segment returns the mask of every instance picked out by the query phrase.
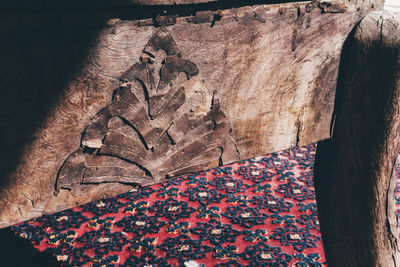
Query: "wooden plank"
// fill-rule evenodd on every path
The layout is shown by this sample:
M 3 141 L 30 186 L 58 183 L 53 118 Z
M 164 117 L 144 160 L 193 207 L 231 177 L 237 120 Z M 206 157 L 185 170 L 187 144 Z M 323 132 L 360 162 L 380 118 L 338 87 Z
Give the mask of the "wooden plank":
M 399 233 L 394 195 L 396 183 L 395 171 L 400 159 L 399 155 L 400 149 L 400 85 L 399 81 L 400 61 L 400 16 L 382 12 L 373 12 L 363 19 L 347 42 L 338 91 L 337 116 L 333 139 L 318 144 L 315 167 L 315 185 L 319 215 L 325 251 L 329 266 L 400 266 Z
M 191 4 L 197 4 L 201 3 L 214 2 L 219 0 L 131 0 L 131 2 L 142 5 L 172 5 Z
M 141 20 L 119 18 L 109 20 L 105 23 L 86 18 L 89 26 L 84 27 L 73 19 L 84 19 L 73 11 L 52 17 L 64 25 L 63 32 L 56 26 L 39 23 L 28 31 L 16 21 L 3 29 L 0 53 L 5 60 L 1 64 L 2 88 L 9 88 L 4 93 L 2 110 L 7 128 L 3 130 L 4 147 L 1 161 L 5 175 L 0 188 L 0 227 L 4 227 L 24 220 L 129 190 L 134 185 L 144 185 L 156 183 L 177 175 L 209 168 L 258 155 L 329 138 L 340 55 L 343 42 L 354 25 L 369 11 L 381 7 L 381 2 L 362 4 L 335 1 L 330 3 L 324 2 L 308 2 L 255 6 L 214 11 L 199 11 L 189 16 L 162 16 Z
M 142 9 L 147 7 L 155 13 L 175 12 L 177 9 L 181 12 L 186 12 L 194 10 L 211 10 L 237 8 L 245 6 L 281 4 L 296 2 L 301 2 L 294 0 L 208 0 L 67 0 L 38 0 L 34 1 L 26 0 L 4 0 L 0 2 L 0 8 L 8 12 L 17 10 L 21 12 L 36 10 L 53 10 L 67 9 L 72 10 L 87 9 L 84 11 L 101 10 L 105 13 L 108 8 L 130 8 L 130 12 L 134 13 L 137 8 Z M 335 6 L 335 3 L 344 3 L 345 6 L 358 6 L 362 5 L 369 6 L 374 5 L 376 6 L 383 5 L 384 0 L 372 0 L 367 3 L 363 3 L 357 0 L 350 0 L 346 1 L 338 0 L 314 0 L 305 2 L 313 2 L 316 4 Z
M 67 0 L 69 1 L 61 0 L 35 0 L 37 1 L 21 0 L 16 1 L 10 0 L 2 0 L 0 3 L 1 8 L 12 10 L 15 9 L 23 10 L 48 9 L 74 8 L 102 9 L 105 8 L 125 8 L 134 7 L 136 8 L 149 7 L 153 9 L 161 9 L 165 10 L 176 9 L 177 7 L 181 7 L 185 9 L 191 9 L 194 7 L 197 9 L 205 9 L 209 10 L 215 8 L 227 8 L 266 4 L 274 4 L 296 2 L 296 0 L 245 0 L 247 1 L 239 0 Z

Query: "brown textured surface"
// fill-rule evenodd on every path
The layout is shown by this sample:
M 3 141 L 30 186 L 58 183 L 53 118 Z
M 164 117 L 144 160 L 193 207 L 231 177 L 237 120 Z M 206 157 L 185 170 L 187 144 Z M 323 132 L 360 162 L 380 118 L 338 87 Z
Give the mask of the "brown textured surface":
M 212 97 L 213 93 L 208 91 L 197 81 L 189 80 L 200 73 L 194 63 L 182 58 L 178 46 L 166 29 L 162 27 L 154 33 L 145 47 L 139 63 L 136 63 L 123 74 L 121 79 L 124 83 L 113 94 L 113 98 L 110 104 L 103 108 L 91 118 L 91 122 L 84 130 L 79 148 L 70 155 L 64 163 L 59 172 L 56 184 L 56 195 L 61 190 L 68 190 L 75 196 L 79 196 L 85 185 L 114 182 L 144 185 L 153 184 L 177 175 L 207 169 L 216 165 L 239 160 L 240 156 L 234 146 L 230 132 L 232 128 L 220 108 L 219 102 Z M 156 57 L 159 52 L 165 53 L 165 55 Z M 182 80 L 177 79 L 179 74 L 183 74 Z
M 145 123 L 150 117 L 138 119 L 140 112 L 130 105 L 136 96 L 143 110 L 157 113 L 161 103 L 176 93 L 182 97 L 183 102 L 170 102 L 172 106 L 157 114 L 161 127 L 138 126 L 144 139 L 153 140 L 174 121 L 164 136 L 167 145 L 172 139 L 179 148 L 179 139 L 185 145 L 209 130 L 207 115 L 216 120 L 215 134 L 205 135 L 201 142 L 193 142 L 189 149 L 168 158 L 161 157 L 167 146 L 155 154 L 144 148 L 143 165 L 149 164 L 153 178 L 145 181 L 138 176 L 136 183 L 145 184 L 159 181 L 164 175 L 174 175 L 211 167 L 237 160 L 329 138 L 339 59 L 342 45 L 350 30 L 371 8 L 371 2 L 343 4 L 327 10 L 316 2 L 304 2 L 273 5 L 263 5 L 214 11 L 210 13 L 196 12 L 189 16 L 178 16 L 174 19 L 110 19 L 103 25 L 90 17 L 81 17 L 76 10 L 53 16 L 65 29 L 51 25 L 35 23 L 35 16 L 19 16 L 17 21 L 9 20 L 2 34 L 4 57 L 10 59 L 2 63 L 3 88 L 10 88 L 5 93 L 4 101 L 8 118 L 19 118 L 2 132 L 8 141 L 4 143 L 9 153 L 2 154 L 5 172 L 0 195 L 0 226 L 3 227 L 30 218 L 129 190 L 132 186 L 125 183 L 133 177 L 115 175 L 117 166 L 129 173 L 141 172 L 131 164 L 116 163 L 118 156 L 137 163 L 140 158 L 131 158 L 124 149 L 133 143 L 120 136 L 130 130 L 129 136 L 134 136 L 136 124 Z M 69 188 L 81 174 L 82 166 L 89 170 L 82 176 L 87 182 L 78 195 L 62 189 L 57 196 L 53 195 L 61 166 L 69 161 L 76 176 L 63 181 L 61 187 Z M 199 134 L 184 128 L 190 124 L 183 113 L 172 114 L 179 105 L 198 108 L 204 119 L 198 119 L 193 130 L 202 125 Z M 173 40 L 166 52 L 153 49 L 158 41 L 153 38 L 162 24 Z M 134 91 L 145 83 L 152 84 L 151 77 L 161 80 L 160 86 L 149 87 L 149 98 Z M 154 57 L 155 70 L 164 65 L 161 77 L 142 74 Z M 84 151 L 85 147 L 96 149 L 101 153 L 115 155 L 113 160 L 101 160 Z M 25 46 L 32 47 L 33 58 L 19 56 Z M 48 112 L 39 119 L 29 112 L 43 107 Z M 197 151 L 202 151 L 209 162 L 204 162 L 195 156 Z M 132 95 L 124 93 L 126 80 L 131 83 Z M 96 179 L 102 171 L 111 174 L 108 178 Z M 156 160 L 164 160 L 164 167 L 158 169 Z M 16 132 L 21 124 L 30 131 Z M 110 111 L 119 100 L 122 108 Z M 185 72 L 178 74 L 172 67 L 178 66 Z M 74 160 L 67 160 L 75 151 L 77 156 Z M 22 39 L 31 33 L 33 41 Z M 156 59 L 170 57 L 163 64 Z M 102 170 L 91 168 L 100 162 Z M 221 137 L 230 142 L 221 146 Z M 143 145 L 141 137 L 134 137 L 136 141 Z M 28 21 L 32 23 L 20 25 L 19 21 Z M 175 51 L 176 55 L 168 55 L 168 51 Z M 105 162 L 115 166 L 108 169 Z M 138 82 L 131 81 L 132 77 L 137 77 Z M 183 94 L 178 85 L 185 87 Z M 48 61 L 46 69 L 40 67 Z M 118 149 L 113 144 L 123 144 Z M 87 24 L 77 23 L 83 19 Z M 175 80 L 172 87 L 168 82 Z M 73 66 L 71 72 L 66 66 Z
M 324 246 L 329 266 L 399 266 L 400 259 L 398 223 L 396 217 L 394 191 L 396 181 L 394 175 L 396 158 L 399 156 L 400 144 L 399 130 L 400 126 L 400 83 L 399 79 L 400 63 L 400 16 L 382 12 L 373 12 L 364 18 L 349 38 L 344 53 L 337 95 L 336 122 L 332 139 L 318 144 L 315 166 L 315 186 Z
M 148 7 L 154 10 L 160 7 L 161 11 L 172 8 L 181 7 L 188 9 L 192 7 L 198 7 L 203 10 L 230 8 L 263 4 L 278 4 L 296 2 L 300 2 L 295 0 L 67 0 L 54 0 L 50 1 L 46 0 L 38 0 L 34 1 L 26 0 L 2 0 L 0 3 L 0 8 L 9 9 L 35 9 L 48 8 L 52 9 L 65 8 L 93 9 L 104 8 L 124 8 L 137 7 L 135 8 Z M 354 4 L 359 6 L 365 4 L 371 5 L 372 4 L 383 3 L 383 0 L 349 0 L 345 5 L 350 5 Z M 328 10 L 331 6 L 336 10 L 336 2 L 343 3 L 341 0 L 327 0 L 325 1 L 313 1 L 317 3 L 322 2 L 325 6 L 325 3 L 333 3 L 327 7 Z
M 196 4 L 201 3 L 214 2 L 219 0 L 129 0 L 133 3 L 136 3 L 142 5 L 162 5 L 189 4 Z

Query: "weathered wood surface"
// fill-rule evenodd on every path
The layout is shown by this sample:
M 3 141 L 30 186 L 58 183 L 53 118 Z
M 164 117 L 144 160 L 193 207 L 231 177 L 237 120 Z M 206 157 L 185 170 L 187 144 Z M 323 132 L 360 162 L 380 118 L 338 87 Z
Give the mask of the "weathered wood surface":
M 216 166 L 293 146 L 306 144 L 329 138 L 340 55 L 343 42 L 352 28 L 367 12 L 381 6 L 382 2 L 336 2 L 314 2 L 265 5 L 196 13 L 191 16 L 159 16 L 142 20 L 111 19 L 98 33 L 94 34 L 86 51 L 77 50 L 80 46 L 61 35 L 42 33 L 30 46 L 47 68 L 43 69 L 27 56 L 19 56 L 25 42 L 12 41 L 30 33 L 17 23 L 11 24 L 15 30 L 2 32 L 3 57 L 10 59 L 1 62 L 2 87 L 6 88 L 3 111 L 8 119 L 19 114 L 3 133 L 6 139 L 2 156 L 3 167 L 7 172 L 2 181 L 0 196 L 0 227 L 129 190 L 136 184 L 145 185 L 159 182 L 169 177 Z M 68 63 L 73 53 L 82 53 L 84 60 L 75 66 L 75 73 L 57 63 L 59 58 Z M 80 17 L 73 12 L 60 17 L 64 24 L 72 23 Z M 35 120 L 34 111 L 46 106 L 47 114 L 42 121 Z M 58 45 L 64 45 L 71 55 L 53 48 L 53 35 L 57 36 Z M 78 36 L 86 41 L 87 35 L 83 34 Z M 64 71 L 68 79 L 61 81 Z M 53 88 L 61 92 L 54 96 Z M 27 62 L 32 64 L 19 70 Z M 69 36 L 74 37 L 75 32 L 68 32 Z
M 170 5 L 189 4 L 197 4 L 201 3 L 214 2 L 219 0 L 131 0 L 132 3 L 136 3 L 142 5 Z
M 400 151 L 400 16 L 382 12 L 373 12 L 363 19 L 349 38 L 345 50 L 339 78 L 340 83 L 337 93 L 337 113 L 333 139 L 318 144 L 315 167 L 315 187 L 323 241 L 329 266 L 400 266 L 399 232 L 395 206 L 394 190 L 396 181 L 393 175 L 395 163 Z
M 145 7 L 149 7 L 153 9 L 171 10 L 177 7 L 182 7 L 186 10 L 196 6 L 196 9 L 204 9 L 208 10 L 216 8 L 242 7 L 247 5 L 274 4 L 297 2 L 296 0 L 67 0 L 38 0 L 34 1 L 28 0 L 2 0 L 0 3 L 0 8 L 3 8 L 9 11 L 14 9 L 27 10 L 27 9 L 34 10 L 46 8 L 56 9 L 63 8 L 69 8 L 90 9 L 94 10 L 100 8 L 108 8 Z M 327 0 L 330 1 L 341 1 L 339 0 Z M 135 12 L 134 10 L 130 10 L 130 12 Z

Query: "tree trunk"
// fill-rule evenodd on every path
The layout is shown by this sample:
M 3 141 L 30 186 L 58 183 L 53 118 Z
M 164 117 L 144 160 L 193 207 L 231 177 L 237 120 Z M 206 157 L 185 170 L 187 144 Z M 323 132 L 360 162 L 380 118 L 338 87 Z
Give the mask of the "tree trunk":
M 400 266 L 400 257 L 397 224 L 394 208 L 394 182 L 393 174 L 396 158 L 399 154 L 400 142 L 399 134 L 400 120 L 400 16 L 382 12 L 372 12 L 364 18 L 349 37 L 343 49 L 334 114 L 336 118 L 332 140 L 322 142 L 318 144 L 315 166 L 315 185 L 323 242 L 329 266 Z

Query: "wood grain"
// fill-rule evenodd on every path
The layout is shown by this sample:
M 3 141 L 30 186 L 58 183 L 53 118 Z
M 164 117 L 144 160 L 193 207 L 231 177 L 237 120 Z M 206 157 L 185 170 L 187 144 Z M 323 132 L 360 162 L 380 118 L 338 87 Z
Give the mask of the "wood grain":
M 144 49 L 139 62 L 132 65 L 121 77 L 122 85 L 114 91 L 111 103 L 96 113 L 83 133 L 79 148 L 68 157 L 59 171 L 55 192 L 57 196 L 61 190 L 67 190 L 77 197 L 86 185 L 115 182 L 144 185 L 153 184 L 180 174 L 207 169 L 216 165 L 239 160 L 240 156 L 234 145 L 231 135 L 232 128 L 220 108 L 219 103 L 201 82 L 191 79 L 199 74 L 197 66 L 192 62 L 181 57 L 179 47 L 166 29 L 162 27 L 152 35 Z M 180 82 L 178 78 L 180 74 L 184 74 Z M 166 56 L 156 54 L 163 51 Z
M 396 217 L 394 190 L 396 181 L 394 176 L 395 166 L 400 150 L 400 83 L 399 78 L 400 64 L 400 16 L 382 12 L 373 12 L 364 18 L 349 38 L 344 53 L 338 90 L 336 120 L 333 139 L 318 144 L 315 167 L 315 187 L 324 247 L 329 266 L 399 266 L 400 259 L 398 223 Z
M 212 11 L 199 11 L 187 16 L 164 16 L 141 20 L 115 18 L 108 21 L 95 36 L 77 72 L 62 84 L 62 95 L 54 99 L 49 112 L 23 150 L 19 159 L 11 158 L 18 163 L 4 179 L 0 194 L 0 227 L 4 227 L 24 220 L 130 190 L 134 184 L 145 185 L 161 181 L 167 177 L 209 168 L 258 155 L 329 138 L 340 56 L 342 45 L 351 29 L 366 13 L 381 6 L 381 2 L 347 2 L 335 1 L 330 5 L 316 1 L 308 2 L 253 6 Z M 159 29 L 166 29 L 169 48 L 155 49 L 161 42 Z M 73 11 L 65 15 L 63 23 L 74 23 L 67 18 L 78 18 Z M 151 64 L 161 75 L 147 75 Z M 192 106 L 198 114 L 193 119 L 188 116 Z M 24 33 L 24 27 L 16 25 L 16 34 Z M 7 88 L 12 88 L 14 84 L 4 78 Z M 11 140 L 19 140 L 17 135 L 6 135 Z M 142 92 L 145 84 L 149 95 Z

